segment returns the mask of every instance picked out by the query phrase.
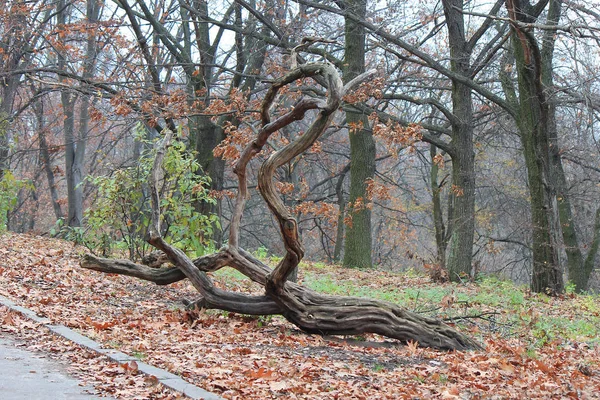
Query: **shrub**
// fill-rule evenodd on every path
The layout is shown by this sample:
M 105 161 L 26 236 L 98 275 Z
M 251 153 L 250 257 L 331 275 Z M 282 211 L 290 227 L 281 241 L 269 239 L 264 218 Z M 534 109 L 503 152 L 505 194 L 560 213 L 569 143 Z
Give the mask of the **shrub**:
M 87 226 L 85 245 L 92 250 L 106 256 L 110 254 L 114 247 L 126 247 L 131 259 L 138 259 L 144 256 L 148 250 L 146 239 L 151 222 L 150 188 L 148 182 L 156 153 L 154 142 L 141 139 L 142 130 L 138 129 L 138 139 L 144 142 L 148 150 L 143 153 L 136 165 L 115 170 L 111 175 L 85 178 L 98 188 L 96 202 L 84 212 Z M 159 187 L 163 235 L 166 240 L 189 253 L 204 254 L 211 245 L 210 238 L 219 221 L 215 215 L 204 215 L 196 211 L 198 205 L 202 202 L 214 203 L 216 200 L 209 196 L 209 177 L 198 174 L 199 165 L 190 154 L 181 140 L 175 140 L 167 150 L 162 167 L 162 176 Z
M 17 180 L 10 170 L 5 170 L 0 181 L 0 232 L 7 230 L 8 218 L 8 214 L 17 204 L 19 190 L 28 186 L 28 182 L 23 180 Z

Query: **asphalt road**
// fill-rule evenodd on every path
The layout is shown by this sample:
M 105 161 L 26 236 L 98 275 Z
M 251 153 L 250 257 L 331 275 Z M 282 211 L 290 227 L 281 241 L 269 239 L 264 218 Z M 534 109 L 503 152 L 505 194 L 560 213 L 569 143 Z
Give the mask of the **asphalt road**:
M 31 352 L 17 346 L 16 342 L 9 337 L 0 334 L 0 399 L 5 400 L 80 400 L 101 399 L 93 394 L 93 388 L 80 387 L 80 381 L 68 375 L 63 365 L 56 361 L 49 358 L 42 353 Z

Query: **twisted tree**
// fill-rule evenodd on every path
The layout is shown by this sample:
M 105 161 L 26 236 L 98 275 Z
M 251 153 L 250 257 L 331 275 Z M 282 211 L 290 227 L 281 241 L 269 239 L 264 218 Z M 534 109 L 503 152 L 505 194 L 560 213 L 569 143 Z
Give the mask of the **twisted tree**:
M 172 131 L 165 130 L 164 139 L 159 143 L 150 184 L 152 189 L 152 226 L 148 242 L 163 253 L 174 267 L 153 268 L 126 260 L 113 260 L 87 255 L 81 260 L 82 267 L 103 272 L 127 275 L 164 285 L 188 278 L 200 294 L 197 306 L 253 315 L 280 314 L 301 329 L 309 333 L 346 335 L 350 334 L 375 333 L 402 341 L 417 341 L 420 345 L 434 348 L 463 350 L 481 348 L 479 344 L 440 321 L 412 313 L 394 304 L 362 298 L 324 295 L 287 280 L 304 256 L 304 250 L 298 234 L 297 224 L 275 189 L 273 178 L 276 170 L 307 150 L 329 126 L 342 102 L 342 98 L 374 75 L 374 70 L 363 73 L 344 85 L 336 69 L 330 64 L 314 63 L 300 65 L 284 76 L 274 81 L 265 96 L 261 109 L 262 126 L 256 137 L 244 150 L 234 168 L 239 184 L 235 207 L 230 227 L 228 246 L 213 254 L 192 260 L 182 251 L 166 242 L 161 235 L 161 217 L 158 184 L 164 153 L 172 137 Z M 240 225 L 248 193 L 247 182 L 247 165 L 263 148 L 272 134 L 295 121 L 303 119 L 308 110 L 318 110 L 317 115 L 307 131 L 265 160 L 258 173 L 258 185 L 260 193 L 278 222 L 286 254 L 273 270 L 239 246 Z M 280 89 L 297 80 L 312 77 L 327 89 L 327 99 L 303 98 L 291 110 L 272 121 L 270 115 L 270 110 Z M 230 266 L 265 288 L 265 294 L 260 296 L 226 291 L 215 287 L 206 273 Z

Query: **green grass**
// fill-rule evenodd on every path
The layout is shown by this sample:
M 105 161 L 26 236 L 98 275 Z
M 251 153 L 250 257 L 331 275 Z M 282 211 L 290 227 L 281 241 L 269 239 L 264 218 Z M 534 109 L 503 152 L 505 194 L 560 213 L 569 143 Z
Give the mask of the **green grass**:
M 133 357 L 141 361 L 142 361 L 147 358 L 147 355 L 145 353 L 138 351 L 133 351 L 132 354 Z
M 397 289 L 365 287 L 358 284 L 352 280 L 336 280 L 333 274 L 313 273 L 306 273 L 303 282 L 304 285 L 316 291 L 331 294 L 373 298 L 391 302 L 401 304 L 408 308 L 417 309 L 426 304 L 438 304 L 446 296 L 453 292 L 453 288 L 449 287 L 401 288 Z M 465 301 L 467 297 L 459 293 L 458 301 Z
M 465 285 L 458 284 L 428 285 L 421 287 L 376 288 L 364 286 L 352 279 L 335 279 L 335 275 L 315 271 L 305 273 L 303 284 L 316 291 L 331 294 L 374 298 L 398 304 L 416 312 L 424 312 L 433 316 L 444 318 L 453 318 L 461 323 L 460 316 L 472 316 L 485 313 L 495 313 L 493 320 L 489 322 L 490 329 L 507 336 L 529 336 L 533 344 L 538 347 L 555 340 L 582 341 L 592 345 L 600 344 L 600 295 L 570 295 L 573 299 L 555 300 L 547 296 L 528 293 L 527 287 L 494 277 L 482 278 L 477 283 Z M 441 307 L 442 298 L 453 295 L 455 302 L 451 307 Z M 412 271 L 410 277 L 414 277 L 416 272 Z M 533 311 L 535 318 L 530 315 Z
M 301 284 L 318 292 L 335 295 L 371 298 L 395 303 L 412 311 L 433 317 L 449 319 L 467 329 L 478 326 L 482 338 L 491 333 L 509 337 L 520 337 L 526 339 L 535 349 L 557 340 L 585 342 L 591 345 L 600 345 L 600 295 L 577 295 L 568 291 L 564 299 L 554 299 L 542 294 L 531 294 L 527 287 L 494 276 L 479 278 L 476 283 L 460 284 L 433 284 L 418 271 L 412 270 L 401 273 L 385 273 L 374 270 L 368 273 L 358 270 L 344 270 L 336 266 L 329 266 L 322 263 L 300 263 Z M 235 285 L 248 280 L 241 273 L 230 268 L 224 268 L 214 273 L 215 279 Z M 449 307 L 441 300 L 453 298 L 453 302 Z M 259 325 L 268 325 L 269 319 L 259 321 Z
M 222 268 L 212 273 L 215 278 L 226 279 L 224 280 L 242 281 L 248 279 L 243 274 L 236 270 L 232 268 Z

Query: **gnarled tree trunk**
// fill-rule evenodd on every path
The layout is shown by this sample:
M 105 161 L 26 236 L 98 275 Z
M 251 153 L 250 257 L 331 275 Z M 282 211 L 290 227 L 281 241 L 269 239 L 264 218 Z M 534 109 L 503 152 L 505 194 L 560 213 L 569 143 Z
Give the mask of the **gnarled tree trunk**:
M 403 341 L 417 341 L 420 345 L 443 349 L 474 349 L 482 346 L 440 321 L 412 313 L 394 304 L 362 298 L 324 295 L 289 281 L 288 278 L 303 257 L 304 250 L 299 238 L 296 222 L 277 193 L 273 180 L 275 171 L 309 148 L 329 126 L 341 104 L 342 96 L 373 75 L 373 71 L 362 74 L 344 86 L 335 68 L 329 64 L 306 64 L 298 67 L 274 82 L 265 96 L 261 111 L 262 126 L 257 136 L 244 150 L 234 168 L 239 184 L 235 208 L 231 220 L 228 247 L 215 254 L 191 260 L 180 250 L 168 244 L 161 236 L 159 199 L 156 184 L 165 150 L 173 133 L 168 130 L 157 153 L 152 181 L 153 222 L 149 242 L 164 253 L 175 267 L 157 269 L 123 260 L 102 259 L 89 255 L 82 260 L 82 267 L 109 273 L 125 274 L 160 284 L 167 284 L 188 278 L 201 295 L 197 304 L 203 307 L 255 315 L 280 314 L 306 332 L 325 334 L 348 334 L 375 333 Z M 294 121 L 303 119 L 308 110 L 318 110 L 317 116 L 308 130 L 294 141 L 271 155 L 261 166 L 258 176 L 258 184 L 261 194 L 278 222 L 287 253 L 273 270 L 239 247 L 240 224 L 247 196 L 247 165 L 263 148 L 272 134 Z M 280 89 L 297 80 L 319 75 L 327 84 L 328 96 L 327 100 L 307 98 L 300 100 L 290 111 L 271 122 L 269 111 Z M 265 287 L 265 295 L 258 296 L 226 291 L 216 288 L 206 273 L 226 266 L 233 268 Z

